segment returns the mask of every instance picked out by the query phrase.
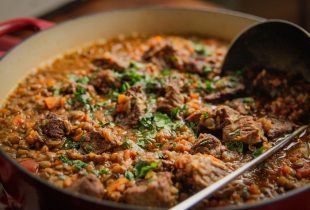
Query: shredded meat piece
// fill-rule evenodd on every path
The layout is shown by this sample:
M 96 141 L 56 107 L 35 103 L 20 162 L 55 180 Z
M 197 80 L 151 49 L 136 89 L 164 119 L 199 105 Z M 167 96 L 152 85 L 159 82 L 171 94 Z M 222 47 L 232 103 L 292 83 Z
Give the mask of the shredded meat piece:
M 222 152 L 226 150 L 226 147 L 222 145 L 221 141 L 217 138 L 211 134 L 203 133 L 201 133 L 191 149 L 191 153 L 193 154 L 197 153 L 208 154 L 215 156 L 216 158 L 220 158 L 222 153 Z
M 294 124 L 288 121 L 276 119 L 277 118 L 265 117 L 258 120 L 262 123 L 262 124 L 267 137 L 271 138 L 275 138 L 280 136 L 284 134 L 292 132 L 295 126 Z
M 106 94 L 112 89 L 116 89 L 120 88 L 121 84 L 120 79 L 116 77 L 112 70 L 102 70 L 97 74 L 95 78 L 90 81 L 90 84 L 94 86 L 97 92 L 101 93 Z
M 81 146 L 85 152 L 93 152 L 97 154 L 101 154 L 102 153 L 111 150 L 111 149 L 121 145 L 122 143 L 121 138 L 122 137 L 118 135 L 113 127 L 106 127 L 104 128 L 103 128 L 98 131 L 92 131 L 84 138 L 86 138 L 81 144 Z
M 157 110 L 169 113 L 174 110 L 174 109 L 179 107 L 179 108 L 184 104 L 185 100 L 183 95 L 182 95 L 177 87 L 171 84 L 170 84 L 166 86 L 165 91 L 165 97 L 159 97 L 157 103 Z
M 123 62 L 112 56 L 107 56 L 100 58 L 96 58 L 92 60 L 92 63 L 96 66 L 102 69 L 111 69 L 117 71 L 123 71 L 126 67 L 126 66 L 125 62 Z
M 264 141 L 266 141 L 266 137 L 264 136 L 264 132 L 262 128 L 262 124 L 259 122 L 255 121 L 253 117 L 247 116 L 240 118 L 233 123 L 228 125 L 223 128 L 223 140 L 226 141 L 239 141 L 248 144 L 255 144 Z
M 176 158 L 175 166 L 177 171 L 176 172 L 176 178 L 182 182 L 185 186 L 194 191 L 198 191 L 206 187 L 215 182 L 229 173 L 231 169 L 225 165 L 225 163 L 218 159 L 210 155 L 194 154 L 196 155 L 182 155 Z
M 51 113 L 47 115 L 46 119 L 44 119 L 41 123 L 41 129 L 43 134 L 50 138 L 58 139 L 62 139 L 65 137 L 66 131 L 67 130 L 63 119 L 62 119 L 58 116 L 55 114 Z
M 206 117 L 202 115 L 200 118 L 200 122 L 199 123 L 201 126 L 211 130 L 220 129 L 221 129 L 226 125 L 230 124 L 237 120 L 240 116 L 240 113 L 233 109 L 227 106 L 223 105 L 220 105 L 218 106 L 210 112 L 208 112 L 208 116 Z
M 213 84 L 216 91 L 212 91 L 212 92 L 206 95 L 204 99 L 207 101 L 217 101 L 215 100 L 226 98 L 232 95 L 234 95 L 244 90 L 245 88 L 244 84 L 243 84 L 240 82 L 236 82 L 235 79 L 230 78 L 232 77 L 222 77 L 221 79 L 217 81 Z
M 68 188 L 69 190 L 85 194 L 89 196 L 93 196 L 98 198 L 102 198 L 103 197 L 105 192 L 104 189 L 104 188 L 101 182 L 96 176 L 92 174 L 88 174 L 88 175 L 83 177 L 79 179 L 75 182 Z
M 287 80 L 285 79 L 279 79 L 282 78 L 286 78 L 280 75 L 284 74 L 280 72 L 275 72 L 269 71 L 267 72 L 264 68 L 260 73 L 256 75 L 256 77 L 253 81 L 253 88 L 257 91 L 261 93 L 263 93 L 264 96 L 274 97 L 281 93 L 287 86 Z
M 308 178 L 310 175 L 310 163 L 306 163 L 303 165 L 304 166 L 296 170 L 296 174 L 298 178 Z
M 225 104 L 230 107 L 236 110 L 240 113 L 244 115 L 247 115 L 252 113 L 256 111 L 256 107 L 255 102 L 252 98 L 239 98 L 231 101 L 227 101 Z
M 143 116 L 145 114 L 147 106 L 145 93 L 142 90 L 141 86 L 136 86 L 132 87 L 125 93 L 126 97 L 125 101 L 121 101 L 123 102 L 117 104 L 116 121 L 123 124 L 128 125 L 136 125 Z
M 124 193 L 123 200 L 127 203 L 131 204 L 152 207 L 170 207 L 176 204 L 177 200 L 177 194 L 178 190 L 173 185 L 171 178 L 171 173 L 167 172 L 160 172 L 149 180 L 143 180 L 139 182 L 135 185 L 127 189 Z
M 143 59 L 147 61 L 151 61 L 160 66 L 163 68 L 167 67 L 177 69 L 181 71 L 183 71 L 193 73 L 204 74 L 203 70 L 205 66 L 205 62 L 202 60 L 193 58 L 188 51 L 187 51 L 183 49 L 177 49 L 173 46 L 169 44 L 165 44 L 167 45 L 159 46 L 153 46 L 148 49 L 143 55 Z

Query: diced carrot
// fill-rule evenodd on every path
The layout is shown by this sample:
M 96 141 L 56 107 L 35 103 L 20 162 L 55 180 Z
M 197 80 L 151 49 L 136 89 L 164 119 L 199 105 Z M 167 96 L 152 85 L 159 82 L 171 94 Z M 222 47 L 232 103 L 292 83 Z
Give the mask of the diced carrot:
M 124 159 L 126 160 L 130 158 L 131 157 L 131 153 L 130 150 L 126 149 L 125 151 L 124 149 Z
M 66 98 L 64 97 L 63 96 L 60 100 L 60 106 L 63 107 L 65 106 L 66 102 Z
M 118 97 L 118 103 L 121 104 L 126 102 L 127 96 L 123 94 L 119 94 Z
M 113 182 L 109 185 L 108 184 L 107 190 L 108 194 L 112 194 L 115 191 L 120 188 L 121 185 L 128 183 L 129 180 L 123 177 L 120 178 Z
M 32 173 L 37 173 L 39 166 L 39 165 L 35 160 L 31 159 L 25 159 L 27 160 L 20 161 L 20 165 Z
M 8 110 L 4 108 L 1 108 L 0 111 L 0 113 L 4 113 L 8 112 Z
M 251 184 L 249 188 L 248 189 L 250 193 L 255 194 L 260 194 L 260 190 L 258 186 L 255 184 Z
M 60 160 L 58 159 L 57 158 L 54 162 L 55 167 L 56 165 L 60 165 L 64 163 Z
M 46 83 L 48 87 L 50 87 L 54 85 L 55 83 L 55 81 L 50 79 L 49 80 L 48 79 Z
M 24 119 L 22 115 L 20 114 L 21 115 L 17 115 L 13 118 L 12 123 L 16 126 L 20 126 L 24 123 Z
M 194 93 L 190 93 L 190 98 L 193 99 L 199 99 L 199 95 Z
M 158 36 L 153 37 L 152 42 L 154 40 L 155 43 L 158 43 L 162 41 L 162 37 L 158 35 Z
M 63 187 L 66 188 L 71 186 L 73 182 L 72 181 L 71 177 L 69 177 L 65 179 L 63 183 Z
M 61 104 L 60 103 L 59 97 L 46 97 L 44 100 L 45 104 L 48 109 L 52 109 L 57 107 Z
M 306 163 L 303 167 L 296 170 L 296 176 L 299 178 L 308 178 L 310 175 L 310 163 Z
M 35 124 L 35 122 L 31 122 L 29 121 L 25 123 L 26 127 L 27 129 L 28 127 L 28 129 L 33 127 Z
M 80 140 L 84 134 L 83 132 L 82 132 L 78 134 L 74 136 L 73 135 L 73 140 L 77 142 L 80 141 Z
M 290 173 L 291 169 L 289 166 L 285 165 L 281 167 L 281 171 L 283 175 L 288 175 Z
M 192 103 L 194 102 L 190 103 L 190 106 L 195 109 L 198 110 L 200 108 L 198 104 L 196 103 Z

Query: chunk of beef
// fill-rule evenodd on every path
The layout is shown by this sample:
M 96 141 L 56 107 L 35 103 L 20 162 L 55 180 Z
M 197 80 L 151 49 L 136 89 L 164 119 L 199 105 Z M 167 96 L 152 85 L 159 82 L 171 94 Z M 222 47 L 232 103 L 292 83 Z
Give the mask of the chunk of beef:
M 208 129 L 212 130 L 221 129 L 225 126 L 232 123 L 237 120 L 240 116 L 240 113 L 233 109 L 227 106 L 223 105 L 219 105 L 214 109 L 207 113 L 208 116 L 202 115 L 200 118 L 200 120 L 199 125 Z
M 252 113 L 256 111 L 256 107 L 255 102 L 253 98 L 237 98 L 239 99 L 230 100 L 232 101 L 227 101 L 225 104 L 230 107 L 236 110 L 240 113 L 244 115 L 247 115 Z
M 44 119 L 41 123 L 41 127 L 42 133 L 48 137 L 49 138 L 58 139 L 62 139 L 65 137 L 67 129 L 66 130 L 66 126 L 64 120 L 60 118 L 60 117 L 53 113 L 51 113 L 47 115 L 46 119 Z
M 182 48 L 183 49 L 177 49 L 173 46 L 169 44 L 164 45 L 154 46 L 153 46 L 148 49 L 143 55 L 143 59 L 147 61 L 151 61 L 156 64 L 162 68 L 172 68 L 180 70 L 186 72 L 202 74 L 204 74 L 205 62 L 204 60 L 193 58 L 190 53 L 186 50 Z
M 94 175 L 92 174 L 88 174 L 88 175 L 83 177 L 79 179 L 75 182 L 68 188 L 69 190 L 84 194 L 89 196 L 93 196 L 98 198 L 102 198 L 104 195 L 105 191 L 103 185 L 99 179 Z
M 180 93 L 180 91 L 175 85 L 171 84 L 170 84 L 165 87 L 165 97 L 159 97 L 157 101 L 157 110 L 169 113 L 175 109 L 176 108 L 180 108 L 184 104 L 185 100 L 184 96 Z
M 245 87 L 243 84 L 238 78 L 232 77 L 226 76 L 228 77 L 223 77 L 219 80 L 216 81 L 211 84 L 211 89 L 210 93 L 207 94 L 204 99 L 207 101 L 215 101 L 219 99 L 228 98 L 228 97 L 236 94 L 241 92 L 241 91 L 245 89 Z M 214 91 L 213 89 L 214 87 Z
M 97 58 L 93 59 L 92 62 L 94 65 L 102 69 L 111 69 L 117 71 L 123 71 L 126 67 L 127 66 L 125 62 L 118 59 L 112 56 L 104 56 L 106 57 Z
M 286 75 L 284 75 L 280 72 L 270 71 L 267 72 L 264 68 L 260 73 L 256 75 L 255 79 L 253 81 L 253 87 L 258 93 L 262 93 L 265 96 L 274 97 L 282 93 L 287 86 L 287 80 L 281 78 L 286 78 Z
M 203 133 L 201 133 L 191 149 L 191 153 L 193 154 L 200 153 L 205 154 L 209 154 L 215 156 L 216 158 L 220 158 L 222 153 L 222 152 L 226 150 L 226 147 L 222 145 L 221 141 L 217 138 L 211 134 Z
M 239 141 L 248 144 L 255 144 L 266 140 L 263 129 L 262 128 L 262 124 L 259 122 L 255 121 L 253 117 L 245 116 L 240 118 L 233 123 L 228 125 L 223 128 L 223 140 L 226 141 Z
M 221 178 L 228 174 L 231 170 L 225 163 L 218 159 L 210 155 L 194 154 L 196 155 L 182 155 L 176 158 L 175 164 L 176 172 L 176 178 L 183 184 L 184 188 L 188 189 L 195 192 L 200 190 L 208 186 L 217 181 Z
M 292 132 L 295 126 L 294 124 L 288 121 L 276 119 L 277 118 L 265 117 L 258 120 L 261 122 L 267 137 L 271 138 L 275 138 L 288 133 Z
M 145 94 L 142 90 L 141 86 L 134 86 L 129 89 L 125 94 L 125 95 L 124 99 L 119 100 L 117 106 L 116 117 L 116 121 L 126 125 L 136 125 L 144 115 L 146 111 L 147 107 L 146 98 Z
M 106 94 L 112 89 L 117 89 L 121 87 L 121 82 L 119 78 L 117 78 L 113 72 L 114 71 L 108 70 L 103 70 L 98 73 L 95 78 L 90 81 L 90 85 L 93 85 L 95 88 L 97 92 L 101 93 Z
M 158 172 L 152 179 L 148 180 L 143 180 L 139 182 L 135 185 L 129 188 L 124 192 L 123 201 L 129 204 L 144 206 L 151 207 L 170 207 L 176 204 L 177 200 L 177 189 L 173 185 L 171 178 L 171 173 L 167 172 Z
M 117 129 L 116 129 L 112 127 L 107 127 L 103 128 L 98 131 L 92 131 L 86 135 L 85 140 L 81 143 L 81 147 L 86 153 L 93 152 L 97 154 L 101 154 L 102 153 L 110 150 L 122 144 L 121 137 L 117 132 Z

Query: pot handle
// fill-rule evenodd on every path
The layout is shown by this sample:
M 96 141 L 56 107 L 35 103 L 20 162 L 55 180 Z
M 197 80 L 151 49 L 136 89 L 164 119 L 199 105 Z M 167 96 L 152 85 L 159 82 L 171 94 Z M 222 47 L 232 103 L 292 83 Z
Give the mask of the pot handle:
M 14 19 L 10 20 L 0 23 L 0 57 L 5 54 L 6 51 L 18 44 L 18 43 L 22 40 L 8 35 L 10 33 L 22 30 L 29 29 L 35 32 L 43 30 L 48 28 L 54 25 L 54 23 L 47 21 L 39 19 L 31 18 L 21 18 L 17 19 Z

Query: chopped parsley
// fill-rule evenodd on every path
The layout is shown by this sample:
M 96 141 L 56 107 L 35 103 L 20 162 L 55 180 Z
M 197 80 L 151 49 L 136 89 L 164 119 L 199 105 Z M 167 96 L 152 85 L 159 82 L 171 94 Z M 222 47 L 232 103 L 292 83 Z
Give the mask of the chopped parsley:
M 124 141 L 122 145 L 121 146 L 125 149 L 130 149 L 132 147 L 130 143 L 128 141 Z
M 242 142 L 236 141 L 232 141 L 230 142 L 226 142 L 225 144 L 229 150 L 234 151 L 241 153 L 243 152 L 243 150 L 244 146 Z
M 128 82 L 124 82 L 121 87 L 121 92 L 125 92 L 130 88 L 130 84 Z
M 240 134 L 240 130 L 241 132 L 240 128 L 238 128 L 228 134 L 231 136 L 239 136 Z
M 55 86 L 53 87 L 52 87 L 51 91 L 52 89 L 52 95 L 55 96 L 59 96 L 60 94 L 60 88 Z
M 183 107 L 177 107 L 172 110 L 171 113 L 170 113 L 173 118 L 175 118 L 181 113 L 182 113 L 186 112 L 187 108 L 186 105 L 181 106 Z
M 160 71 L 160 74 L 163 76 L 169 76 L 171 74 L 171 70 L 169 69 L 162 69 L 164 70 Z
M 59 158 L 61 161 L 67 164 L 75 167 L 76 169 L 81 170 L 86 167 L 88 166 L 88 164 L 80 160 L 72 160 L 68 158 L 68 157 L 64 155 L 60 155 Z
M 98 121 L 98 125 L 103 128 L 109 126 L 113 126 L 111 127 L 115 126 L 115 123 L 111 121 L 106 123 L 101 122 L 103 121 Z
M 253 157 L 257 157 L 261 155 L 264 151 L 264 147 L 262 146 L 260 147 L 253 152 L 252 155 Z
M 193 47 L 195 51 L 198 55 L 206 56 L 210 56 L 212 53 L 208 48 L 207 46 L 201 43 L 193 43 Z
M 251 97 L 246 97 L 241 100 L 245 103 L 251 103 L 255 100 Z
M 80 147 L 80 142 L 75 142 L 71 140 L 69 140 L 69 139 L 65 141 L 62 147 L 64 148 L 62 149 L 79 149 Z
M 206 111 L 203 115 L 205 119 L 208 119 L 209 115 L 208 111 L 207 113 Z
M 109 169 L 104 167 L 100 169 L 99 172 L 100 175 L 104 174 L 108 174 L 109 173 Z
M 134 174 L 136 178 L 144 178 L 144 177 L 148 172 L 157 168 L 159 164 L 159 162 L 153 162 L 149 164 L 148 163 L 148 162 L 141 160 L 139 160 L 135 165 L 134 170 Z
M 133 173 L 127 170 L 127 172 L 126 170 L 124 176 L 125 174 L 125 177 L 129 180 L 134 180 L 135 177 Z
M 203 68 L 203 73 L 207 74 L 211 72 L 212 72 L 212 68 L 208 65 L 205 65 Z
M 206 89 L 208 92 L 212 92 L 215 88 L 213 83 L 211 81 L 207 80 L 205 81 Z
M 134 61 L 131 61 L 129 64 L 128 68 L 130 69 L 137 70 L 138 70 L 144 67 L 144 64 L 139 63 Z

